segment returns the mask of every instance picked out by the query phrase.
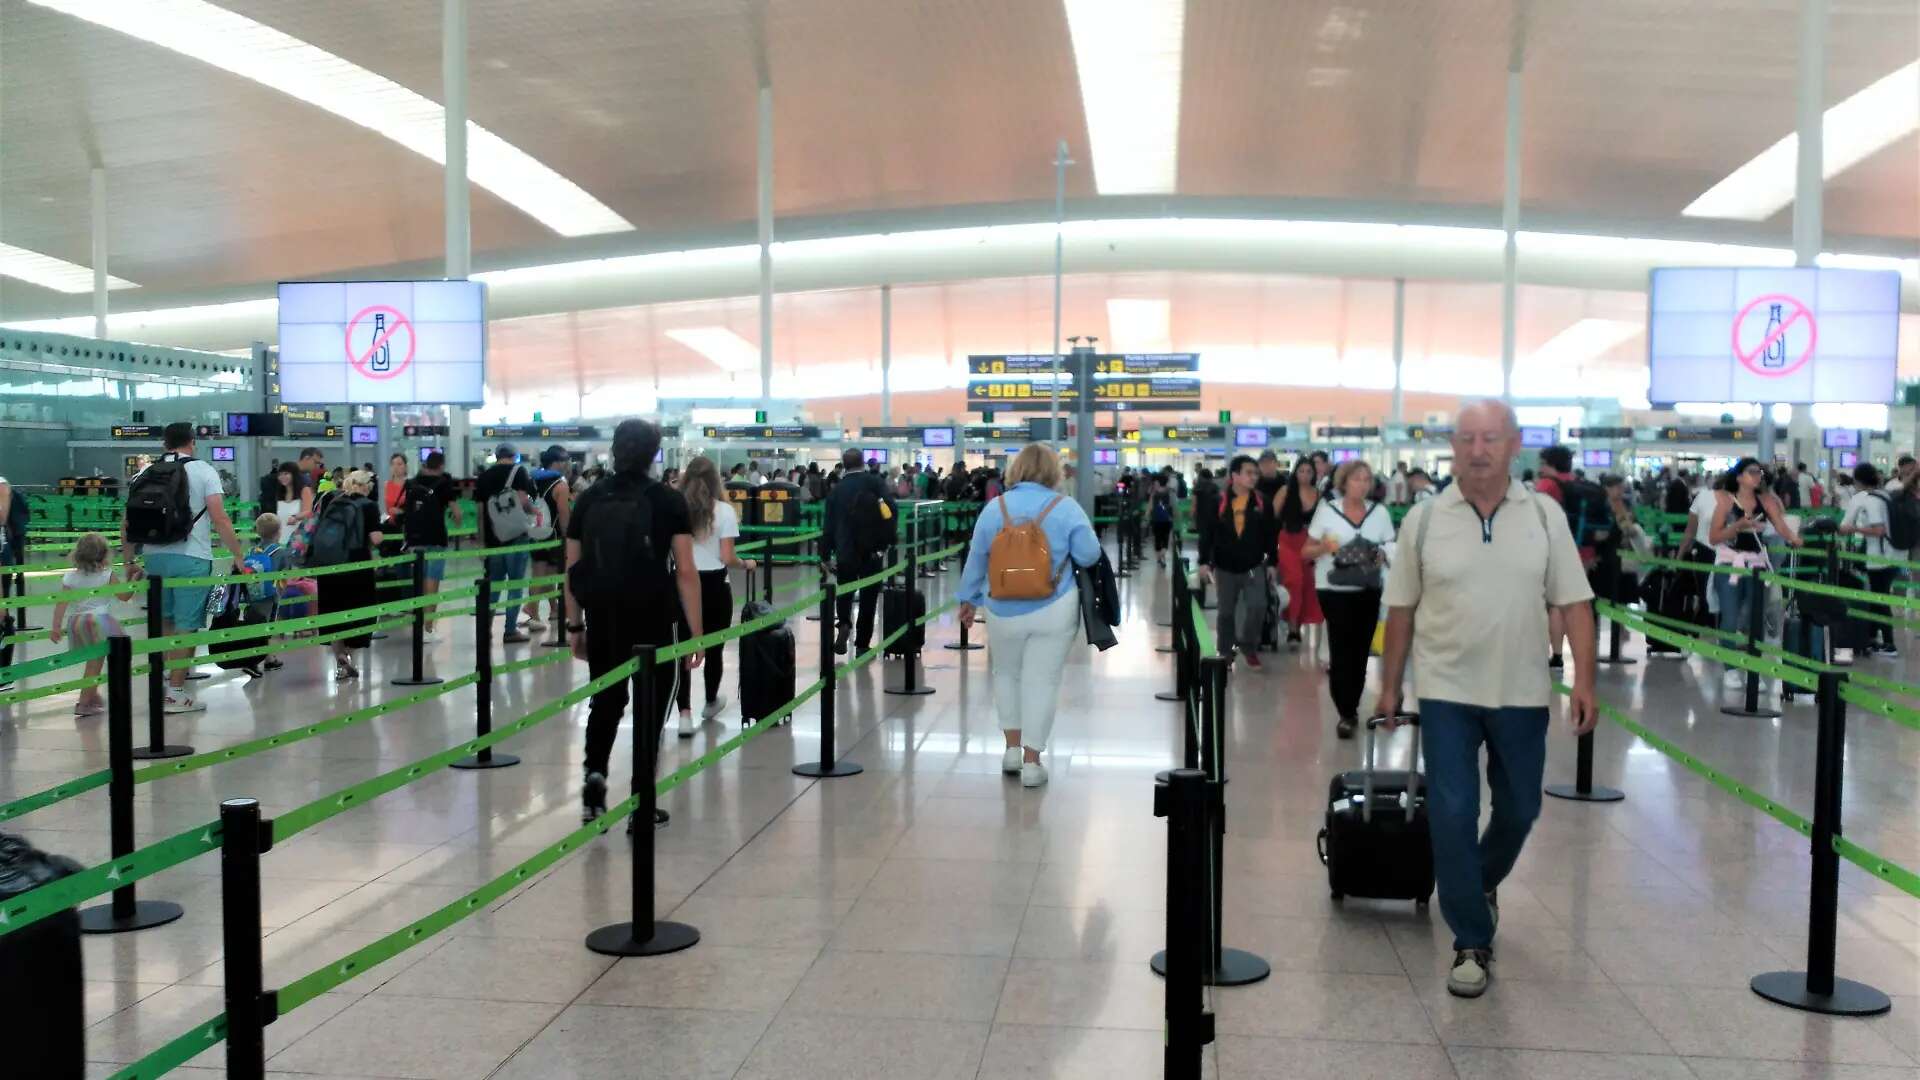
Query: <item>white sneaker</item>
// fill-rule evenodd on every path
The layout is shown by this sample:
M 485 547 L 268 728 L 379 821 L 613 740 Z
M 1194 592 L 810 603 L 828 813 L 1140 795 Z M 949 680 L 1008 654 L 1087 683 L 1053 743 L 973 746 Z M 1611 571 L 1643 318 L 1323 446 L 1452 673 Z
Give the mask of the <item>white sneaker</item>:
M 1447 988 L 1450 994 L 1464 998 L 1477 998 L 1485 992 L 1490 978 L 1489 955 L 1486 950 L 1459 950 L 1447 981 Z
M 696 733 L 696 728 L 690 709 L 679 713 L 678 737 L 683 738 L 692 738 Z
M 421 639 L 424 644 L 438 643 L 439 637 L 437 630 L 428 629 L 423 631 Z
M 1047 783 L 1048 775 L 1044 766 L 1037 762 L 1023 762 L 1020 772 L 1022 788 L 1037 788 Z
M 702 711 L 702 718 L 709 721 L 716 719 L 724 710 L 729 703 L 724 694 L 706 703 Z
M 201 703 L 190 694 L 169 692 L 165 697 L 163 705 L 163 712 L 167 714 L 178 714 L 204 711 L 205 705 Z
M 1835 648 L 1833 652 L 1833 664 L 1841 666 L 1851 666 L 1855 659 L 1854 649 Z
M 544 621 L 537 617 L 527 617 L 522 620 L 522 624 L 525 628 L 537 631 L 541 631 L 546 629 L 548 624 Z
M 1745 672 L 1735 668 L 1728 668 L 1723 675 L 1723 689 L 1738 691 L 1743 689 L 1745 682 Z
M 1020 753 L 1020 748 L 1016 746 L 1009 746 L 1006 753 L 1000 755 L 1000 771 L 1010 776 L 1020 776 L 1020 765 L 1025 756 Z

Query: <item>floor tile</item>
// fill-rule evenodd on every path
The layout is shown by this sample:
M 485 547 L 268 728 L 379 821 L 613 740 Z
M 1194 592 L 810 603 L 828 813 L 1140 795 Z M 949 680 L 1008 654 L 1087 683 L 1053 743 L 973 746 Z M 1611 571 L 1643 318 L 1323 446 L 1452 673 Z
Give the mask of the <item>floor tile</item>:
M 1084 961 L 1015 958 L 1009 967 L 996 1016 L 996 1023 L 1065 1027 L 1122 1028 L 1159 1031 L 1164 1025 L 1166 995 L 1164 981 L 1144 962 L 1109 964 Z
M 569 1003 L 613 965 L 613 958 L 592 953 L 577 943 L 505 938 L 453 937 L 412 966 L 379 987 L 377 994 L 487 1001 Z
M 775 1020 L 738 1074 L 738 1080 L 970 1080 L 977 1076 L 989 1032 L 988 1024 L 935 1019 L 894 1019 L 878 1025 L 868 1018 L 787 1013 Z
M 1622 992 L 1607 984 L 1564 982 L 1533 982 L 1502 977 L 1497 957 L 1492 982 L 1483 998 L 1459 999 L 1448 993 L 1444 978 L 1426 977 L 1414 979 L 1422 1002 L 1443 1044 L 1489 1047 L 1666 1055 L 1674 1052 Z
M 1220 1037 L 1217 1053 L 1221 1080 L 1352 1080 L 1363 1076 L 1372 1080 L 1452 1080 L 1455 1074 L 1445 1050 L 1438 1046 L 1336 1041 L 1300 1038 L 1271 1038 L 1234 1035 Z
M 1912 1060 L 1875 1031 L 1875 1022 L 1819 1016 L 1776 1006 L 1743 989 L 1682 988 L 1654 986 L 1627 986 L 1622 989 L 1641 1013 L 1649 1019 L 1676 1053 L 1686 1056 L 1727 1057 L 1885 1065 L 1913 1065 Z
M 532 1038 L 560 1012 L 558 1005 L 492 1002 L 479 1009 L 471 1002 L 452 999 L 380 995 L 361 999 L 271 1059 L 273 1068 L 294 1072 L 328 1072 L 436 1080 L 459 1080 L 488 1073 L 524 1042 Z
M 857 902 L 850 913 L 840 923 L 828 948 L 846 951 L 889 952 L 915 952 L 1004 957 L 1012 954 L 1025 909 L 1022 905 L 987 905 L 960 903 L 922 903 L 876 899 L 870 893 Z
M 992 1019 L 1008 969 L 1006 959 L 925 954 L 844 952 L 830 950 L 821 954 L 796 990 L 788 1007 L 788 1012 L 844 1014 L 911 1019 L 944 1019 L 986 1022 Z
M 665 1009 L 696 1009 L 772 1013 L 784 1005 L 817 956 L 819 950 L 758 948 L 712 944 L 704 939 L 692 948 L 661 956 L 625 958 L 612 965 L 578 997 L 581 1003 Z
M 1468 1046 L 1452 1046 L 1449 1053 L 1460 1080 L 1694 1080 L 1686 1063 L 1675 1056 L 1508 1049 Z
M 1262 982 L 1213 995 L 1217 1029 L 1222 1034 L 1316 1038 L 1360 1042 L 1434 1043 L 1438 1041 L 1407 977 L 1278 971 Z
M 498 1080 L 726 1080 L 734 1076 L 768 1025 L 767 1015 L 681 1009 L 635 1008 L 582 1003 L 568 1007 L 492 1076 Z

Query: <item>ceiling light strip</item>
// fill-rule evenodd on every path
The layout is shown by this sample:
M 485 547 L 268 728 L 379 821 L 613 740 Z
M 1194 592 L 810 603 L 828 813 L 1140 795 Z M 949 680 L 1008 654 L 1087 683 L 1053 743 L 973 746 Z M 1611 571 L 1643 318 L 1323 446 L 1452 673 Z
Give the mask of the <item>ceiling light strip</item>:
M 199 0 L 30 0 L 35 3 L 203 62 L 322 109 L 387 138 L 444 166 L 445 112 L 438 103 L 340 57 L 246 17 Z M 469 179 L 561 235 L 572 237 L 632 230 L 633 225 L 577 185 L 479 125 L 467 123 Z
M 1103 195 L 1172 193 L 1177 188 L 1178 155 L 1185 0 L 1064 0 L 1089 136 L 1097 190 Z
M 0 275 L 67 294 L 87 294 L 93 290 L 93 270 L 89 267 L 65 261 L 51 256 L 6 244 L 0 244 Z M 140 287 L 132 282 L 109 275 L 107 285 L 110 290 Z

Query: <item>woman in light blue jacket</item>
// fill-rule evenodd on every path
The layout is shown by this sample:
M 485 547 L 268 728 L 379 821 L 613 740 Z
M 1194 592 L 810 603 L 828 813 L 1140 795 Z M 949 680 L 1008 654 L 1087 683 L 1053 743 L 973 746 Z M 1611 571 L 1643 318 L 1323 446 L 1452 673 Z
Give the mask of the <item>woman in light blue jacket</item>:
M 1004 495 L 987 502 L 977 520 L 959 590 L 961 622 L 970 626 L 977 608 L 984 605 L 993 617 L 989 663 L 996 712 L 1006 738 L 1003 772 L 1020 775 L 1024 788 L 1046 784 L 1047 774 L 1039 759 L 1051 732 L 1066 655 L 1080 629 L 1080 606 L 1071 563 L 1087 568 L 1096 564 L 1102 552 L 1086 513 L 1073 499 L 1059 494 L 1063 468 L 1055 451 L 1041 444 L 1029 444 L 1008 467 Z M 1014 525 L 1039 518 L 1053 561 L 1054 588 L 1050 599 L 997 599 L 989 595 L 989 562 L 992 543 L 1010 516 Z

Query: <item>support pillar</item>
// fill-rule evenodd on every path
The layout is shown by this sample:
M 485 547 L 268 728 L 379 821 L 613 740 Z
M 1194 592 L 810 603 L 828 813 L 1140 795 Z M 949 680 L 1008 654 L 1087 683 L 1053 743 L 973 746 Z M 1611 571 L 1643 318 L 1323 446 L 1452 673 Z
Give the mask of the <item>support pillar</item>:
M 94 324 L 93 336 L 97 340 L 106 340 L 108 336 L 108 261 L 109 257 L 106 172 L 103 167 L 95 166 L 90 171 L 91 241 L 91 258 L 93 275 L 92 309 Z
M 760 408 L 770 410 L 772 405 L 773 343 L 773 308 L 771 246 L 773 235 L 773 101 L 771 86 L 763 82 L 758 91 L 757 191 L 757 211 L 759 254 Z
M 1503 399 L 1511 403 L 1516 346 L 1517 236 L 1519 214 L 1522 68 L 1521 51 L 1516 47 L 1507 78 L 1504 187 L 1502 226 L 1504 234 L 1502 291 L 1502 337 L 1501 354 Z
M 1063 137 L 1058 141 L 1055 160 L 1056 174 L 1056 230 L 1054 262 L 1053 329 L 1053 384 L 1050 393 L 1050 419 L 1048 443 L 1057 449 L 1060 417 L 1059 383 L 1062 366 L 1062 286 L 1063 264 L 1064 179 L 1066 166 L 1071 163 L 1067 155 L 1067 144 Z
M 470 196 L 467 165 L 468 0 L 443 0 L 443 95 L 445 152 L 444 183 L 445 239 L 445 273 L 448 279 L 466 279 L 471 273 Z M 449 405 L 447 449 L 450 470 L 457 476 L 473 475 L 469 443 L 469 410 L 459 405 Z
M 1393 283 L 1393 314 L 1392 347 L 1393 377 L 1389 423 L 1395 427 L 1404 423 L 1403 377 L 1405 313 L 1405 279 L 1396 277 Z
M 892 420 L 890 371 L 891 361 L 891 284 L 882 284 L 881 289 L 881 346 L 880 357 L 882 426 L 891 426 Z

